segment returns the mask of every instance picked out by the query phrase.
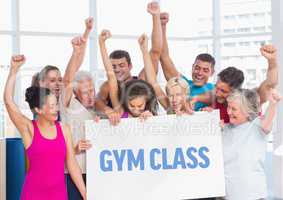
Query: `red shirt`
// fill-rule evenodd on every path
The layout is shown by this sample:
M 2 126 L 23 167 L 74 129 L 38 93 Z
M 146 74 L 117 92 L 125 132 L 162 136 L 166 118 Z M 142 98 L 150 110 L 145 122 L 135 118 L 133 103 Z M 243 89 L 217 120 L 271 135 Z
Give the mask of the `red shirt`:
M 230 121 L 229 116 L 227 110 L 227 103 L 218 103 L 216 100 L 214 107 L 214 109 L 219 109 L 220 111 L 220 119 L 225 121 L 223 122 L 225 123 L 229 123 Z

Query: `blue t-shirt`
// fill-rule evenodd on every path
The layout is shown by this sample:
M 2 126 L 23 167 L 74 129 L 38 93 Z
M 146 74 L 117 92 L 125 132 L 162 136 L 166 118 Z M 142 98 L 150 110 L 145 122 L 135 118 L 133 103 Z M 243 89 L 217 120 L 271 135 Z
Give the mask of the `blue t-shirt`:
M 206 83 L 206 84 L 202 86 L 198 86 L 194 85 L 193 81 L 186 78 L 186 77 L 182 75 L 182 78 L 187 81 L 188 84 L 190 88 L 190 96 L 188 97 L 193 97 L 213 90 L 214 88 L 214 84 L 210 83 Z M 194 110 L 196 111 L 200 111 L 202 107 L 203 108 L 208 106 L 208 105 L 204 103 L 200 102 L 196 102 Z

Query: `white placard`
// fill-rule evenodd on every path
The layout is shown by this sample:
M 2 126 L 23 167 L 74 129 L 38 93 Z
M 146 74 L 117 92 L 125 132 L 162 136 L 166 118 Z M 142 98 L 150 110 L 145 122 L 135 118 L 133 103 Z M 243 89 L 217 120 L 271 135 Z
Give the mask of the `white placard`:
M 111 126 L 107 120 L 102 120 L 98 123 L 91 121 L 86 121 L 86 131 L 87 139 L 91 140 L 93 146 L 87 153 L 87 194 L 88 200 L 166 200 L 190 199 L 210 197 L 225 196 L 225 188 L 222 145 L 221 133 L 219 125 L 219 112 L 215 111 L 211 113 L 203 112 L 199 112 L 189 116 L 180 116 L 170 115 L 153 117 L 142 123 L 138 118 L 132 119 L 123 119 L 118 126 Z

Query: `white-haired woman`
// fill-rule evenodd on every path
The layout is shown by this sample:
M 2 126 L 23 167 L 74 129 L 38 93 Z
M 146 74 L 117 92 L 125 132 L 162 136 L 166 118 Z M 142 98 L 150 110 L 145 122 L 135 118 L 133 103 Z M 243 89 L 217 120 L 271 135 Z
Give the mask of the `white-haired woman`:
M 266 150 L 266 137 L 272 128 L 272 124 L 276 111 L 277 105 L 281 98 L 275 89 L 270 93 L 269 100 L 269 106 L 264 116 L 259 117 L 260 107 L 259 96 L 255 90 L 242 89 L 234 92 L 228 97 L 228 114 L 230 118 L 230 124 L 223 126 L 223 140 L 224 162 L 225 171 L 226 193 L 226 198 L 230 200 L 238 200 L 263 199 L 267 197 L 267 193 L 266 178 L 264 170 L 264 162 Z

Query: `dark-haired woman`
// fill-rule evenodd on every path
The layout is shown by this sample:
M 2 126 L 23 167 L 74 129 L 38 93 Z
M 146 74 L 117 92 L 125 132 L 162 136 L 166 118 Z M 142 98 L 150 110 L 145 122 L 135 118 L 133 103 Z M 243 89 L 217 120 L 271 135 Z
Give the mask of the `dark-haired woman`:
M 13 95 L 15 86 L 16 76 L 19 69 L 25 62 L 25 57 L 22 55 L 12 56 L 11 63 L 11 69 L 6 84 L 4 94 L 4 99 L 7 110 L 11 119 L 21 134 L 30 165 L 30 167 L 27 173 L 21 196 L 21 200 L 67 200 L 67 194 L 64 173 L 64 165 L 65 163 L 72 178 L 84 199 L 86 199 L 86 189 L 82 178 L 81 171 L 74 156 L 70 129 L 67 125 L 56 122 L 58 109 L 57 98 L 50 90 L 46 88 L 32 87 L 27 89 L 26 94 L 26 99 L 31 109 L 35 111 L 38 115 L 37 120 L 32 121 L 22 114 L 13 99 Z

